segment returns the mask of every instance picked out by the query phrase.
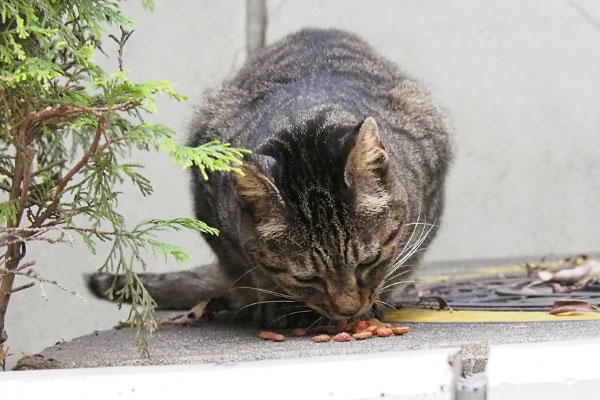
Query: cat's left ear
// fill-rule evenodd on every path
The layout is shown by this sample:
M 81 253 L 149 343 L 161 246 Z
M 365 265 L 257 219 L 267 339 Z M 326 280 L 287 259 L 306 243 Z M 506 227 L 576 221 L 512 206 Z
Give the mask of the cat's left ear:
M 346 163 L 344 174 L 344 180 L 347 186 L 356 190 L 359 208 L 368 213 L 378 213 L 388 206 L 390 196 L 385 186 L 384 180 L 387 174 L 389 164 L 388 155 L 382 142 L 377 124 L 373 117 L 367 117 L 360 127 Z
M 242 208 L 248 211 L 254 218 L 258 231 L 265 236 L 275 236 L 280 234 L 285 230 L 286 226 L 282 223 L 284 219 L 283 214 L 284 203 L 278 190 L 274 183 L 266 176 L 259 171 L 255 166 L 247 162 L 243 162 L 241 169 L 244 175 L 238 174 L 234 175 L 235 188 Z

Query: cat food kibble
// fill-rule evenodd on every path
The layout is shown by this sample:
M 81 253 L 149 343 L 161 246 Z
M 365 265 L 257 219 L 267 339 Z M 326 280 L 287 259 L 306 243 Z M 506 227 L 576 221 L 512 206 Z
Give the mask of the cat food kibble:
M 354 333 L 358 333 L 364 331 L 368 329 L 369 325 L 366 321 L 357 321 L 352 324 L 352 330 Z
M 393 327 L 392 329 L 392 333 L 393 331 L 394 335 L 402 335 L 410 331 L 410 328 L 407 326 L 403 327 Z
M 292 331 L 292 335 L 298 337 L 306 336 L 307 334 L 307 330 L 303 328 L 297 328 Z
M 265 340 L 268 340 L 277 342 L 281 342 L 286 340 L 285 336 L 281 334 L 278 334 L 273 332 L 263 331 L 264 332 L 260 332 L 259 337 Z
M 392 329 L 385 327 L 378 327 L 376 331 L 377 335 L 381 337 L 387 337 L 393 335 L 393 333 Z
M 320 343 L 329 342 L 330 340 L 330 336 L 326 334 L 322 334 L 313 337 L 313 341 L 316 343 Z
M 372 337 L 373 335 L 371 332 L 367 331 L 360 331 L 362 332 L 355 333 L 351 336 L 355 339 L 358 340 L 362 340 L 367 339 Z
M 390 328 L 393 326 L 389 323 L 382 322 L 375 318 L 372 318 L 367 321 L 367 323 L 371 326 L 373 326 Z
M 375 334 L 377 330 L 379 327 L 375 325 L 372 325 L 370 326 L 365 330 L 373 334 Z
M 398 327 L 394 327 L 389 323 L 382 322 L 377 319 L 373 318 L 367 321 L 363 320 L 355 321 L 351 323 L 344 321 L 337 322 L 336 325 L 323 325 L 314 327 L 294 329 L 291 333 L 292 336 L 301 337 L 311 334 L 316 335 L 312 337 L 313 342 L 318 343 L 330 342 L 332 335 L 335 342 L 347 342 L 353 339 L 358 340 L 362 340 L 374 337 L 387 337 L 395 335 L 402 335 L 410 331 L 409 326 Z M 286 340 L 286 336 L 268 331 L 262 331 L 259 335 L 262 339 L 279 342 Z
M 353 338 L 352 337 L 349 333 L 345 332 L 340 332 L 334 337 L 334 341 L 337 342 L 344 342 L 349 341 Z

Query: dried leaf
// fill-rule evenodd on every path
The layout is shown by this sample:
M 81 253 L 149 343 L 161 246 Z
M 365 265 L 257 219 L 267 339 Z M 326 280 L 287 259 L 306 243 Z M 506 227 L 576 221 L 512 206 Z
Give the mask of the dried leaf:
M 451 312 L 455 311 L 452 308 L 445 299 L 439 296 L 429 296 L 425 297 L 421 297 L 419 300 L 419 303 L 427 303 L 433 300 L 437 302 L 438 310 L 448 309 Z
M 202 318 L 205 313 L 206 306 L 207 306 L 210 300 L 206 300 L 199 303 L 191 309 L 185 313 L 175 317 L 171 319 L 173 323 L 178 324 L 192 324 L 198 322 Z
M 591 282 L 595 281 L 597 278 L 588 277 L 584 277 L 584 278 L 572 285 L 563 285 L 559 283 L 554 283 L 553 288 L 555 293 L 569 293 L 575 291 L 581 290 Z
M 521 293 L 528 295 L 532 295 L 537 294 L 537 291 L 534 289 L 528 286 L 522 288 Z
M 549 271 L 547 271 L 543 270 L 545 271 L 540 271 L 538 272 L 538 276 L 541 281 L 546 282 L 552 280 L 554 276 L 554 273 Z
M 547 271 L 538 271 L 538 277 L 543 281 L 551 281 L 569 284 L 574 284 L 586 278 L 600 279 L 600 263 L 596 260 L 589 260 L 586 262 L 578 266 L 559 270 L 555 272 Z
M 600 312 L 600 308 L 588 302 L 583 300 L 573 299 L 560 299 L 555 301 L 553 306 L 549 313 L 552 315 L 556 315 L 569 312 Z

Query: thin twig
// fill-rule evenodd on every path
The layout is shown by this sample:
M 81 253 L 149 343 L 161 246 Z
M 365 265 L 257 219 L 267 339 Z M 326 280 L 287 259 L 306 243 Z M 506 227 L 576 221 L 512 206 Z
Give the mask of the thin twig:
M 53 162 L 48 165 L 41 168 L 31 174 L 31 177 L 34 177 L 56 166 L 63 164 L 68 160 L 66 159 L 61 159 Z
M 39 282 L 42 293 L 42 297 L 47 298 L 45 294 L 45 290 L 42 283 L 47 283 L 51 284 L 64 291 L 78 298 L 87 304 L 87 300 L 75 291 L 66 287 L 55 280 L 44 277 L 35 271 L 31 270 L 25 272 L 17 270 L 9 270 L 0 268 L 0 274 L 6 275 L 9 274 L 23 276 L 28 278 L 33 279 Z
M 16 293 L 17 292 L 31 287 L 35 285 L 35 282 L 30 282 L 28 283 L 18 287 L 14 288 L 7 293 L 0 293 L 0 296 L 3 295 Z

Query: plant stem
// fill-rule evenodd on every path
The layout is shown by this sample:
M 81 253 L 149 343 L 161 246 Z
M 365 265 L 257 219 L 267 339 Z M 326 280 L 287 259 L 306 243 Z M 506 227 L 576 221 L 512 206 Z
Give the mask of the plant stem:
M 27 198 L 29 187 L 31 164 L 33 157 L 23 145 L 15 143 L 17 150 L 17 154 L 15 164 L 15 172 L 10 193 L 9 200 L 17 200 L 20 208 L 24 203 L 23 198 Z M 7 338 L 5 331 L 5 319 L 6 313 L 13 287 L 15 274 L 9 273 L 2 276 L 0 284 L 0 356 L 4 357 L 6 353 L 4 349 L 4 342 Z M 9 271 L 13 271 L 17 269 L 20 262 L 25 255 L 25 243 L 12 243 L 7 246 L 5 257 L 5 269 Z M 7 224 L 7 228 L 14 228 L 19 226 L 22 215 L 23 209 L 19 208 L 17 212 L 16 220 L 9 218 Z M 4 365 L 4 360 L 0 358 L 0 365 Z M 19 137 L 15 139 L 18 141 Z M 27 174 L 26 178 L 23 176 Z
M 84 167 L 92 156 L 95 155 L 102 133 L 106 130 L 110 122 L 110 113 L 108 112 L 105 114 L 100 114 L 98 118 L 98 124 L 95 136 L 89 150 L 85 153 L 78 163 L 72 168 L 58 184 L 54 201 L 50 204 L 42 214 L 36 219 L 32 225 L 33 228 L 40 227 L 44 221 L 52 215 L 56 209 L 60 201 L 61 196 L 68 183 L 73 177 L 78 172 Z

